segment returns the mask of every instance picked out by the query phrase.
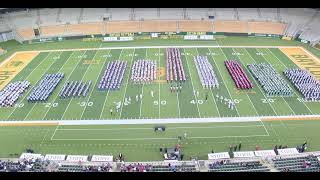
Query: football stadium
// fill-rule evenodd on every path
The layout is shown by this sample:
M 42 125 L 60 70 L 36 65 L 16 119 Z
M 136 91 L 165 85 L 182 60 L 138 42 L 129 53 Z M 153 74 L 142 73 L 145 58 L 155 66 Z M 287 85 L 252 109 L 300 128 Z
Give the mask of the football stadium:
M 111 8 L 0 8 L 0 172 L 285 172 L 291 171 L 306 172 L 320 172 L 320 164 L 320 9 L 304 8 Z

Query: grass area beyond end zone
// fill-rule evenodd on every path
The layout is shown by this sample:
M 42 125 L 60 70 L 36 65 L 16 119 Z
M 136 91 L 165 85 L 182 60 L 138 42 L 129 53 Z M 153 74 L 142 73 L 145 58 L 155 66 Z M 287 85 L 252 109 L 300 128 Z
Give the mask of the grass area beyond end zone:
M 167 127 L 165 132 L 154 132 L 153 127 L 156 125 L 93 125 L 71 126 L 20 126 L 0 127 L 0 146 L 5 148 L 0 148 L 0 157 L 14 157 L 9 155 L 15 153 L 20 154 L 27 148 L 32 148 L 36 153 L 49 154 L 58 154 L 77 155 L 110 154 L 115 156 L 120 152 L 124 154 L 127 161 L 142 161 L 163 160 L 158 148 L 163 147 L 172 148 L 177 142 L 177 136 L 187 132 L 188 136 L 187 140 L 182 140 L 182 149 L 186 159 L 188 159 L 192 156 L 197 156 L 201 159 L 207 159 L 207 154 L 213 150 L 216 152 L 224 152 L 228 151 L 230 145 L 237 145 L 241 142 L 243 151 L 248 150 L 253 150 L 257 144 L 263 149 L 271 149 L 276 145 L 287 145 L 290 147 L 295 147 L 308 140 L 308 151 L 312 151 L 319 150 L 320 146 L 318 129 L 320 128 L 320 121 L 315 121 L 307 120 L 305 121 L 283 121 L 229 123 L 207 123 L 185 124 L 162 124 Z M 6 140 L 10 137 L 10 141 Z

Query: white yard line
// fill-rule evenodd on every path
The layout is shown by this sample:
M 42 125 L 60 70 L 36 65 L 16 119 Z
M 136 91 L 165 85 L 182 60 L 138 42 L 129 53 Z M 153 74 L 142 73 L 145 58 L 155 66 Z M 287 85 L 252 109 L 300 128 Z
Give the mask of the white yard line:
M 233 99 L 229 90 L 227 86 L 224 81 L 224 79 L 222 75 L 219 70 L 219 68 L 216 63 L 214 58 L 211 54 L 210 56 L 211 56 L 216 67 L 218 71 L 218 72 L 220 75 L 222 79 L 222 81 L 226 88 L 231 99 Z M 240 115 L 238 111 L 237 106 L 235 106 L 235 109 L 239 117 L 240 117 Z M 221 48 L 219 48 L 222 53 L 226 59 L 227 59 L 226 55 L 224 53 Z M 209 47 L 208 49 L 210 53 L 212 53 Z
M 63 67 L 64 67 L 67 62 L 70 58 L 72 56 L 73 52 L 72 53 L 69 57 L 68 59 L 64 64 L 59 70 L 59 72 L 62 68 Z M 51 108 L 50 106 L 42 119 L 44 119 Z M 74 67 L 72 72 L 74 71 L 77 66 L 80 62 L 80 59 L 78 63 L 75 67 Z M 51 102 L 55 102 L 59 95 L 58 93 L 57 95 L 54 100 L 54 101 Z M 71 73 L 70 73 L 66 81 L 68 80 L 72 73 Z M 82 54 L 83 55 L 84 55 L 86 51 Z
M 67 111 L 71 103 L 74 99 L 72 98 L 70 98 L 70 100 L 61 118 L 62 119 L 64 118 L 65 114 Z M 84 78 L 91 67 L 92 63 L 90 63 L 85 72 L 84 73 L 84 74 L 80 81 L 83 81 Z M 97 55 L 99 51 L 96 51 L 96 52 L 93 57 L 92 59 L 94 59 L 96 55 Z M 79 61 L 77 65 L 76 64 L 75 68 L 79 65 L 80 61 L 81 63 L 82 57 L 81 60 L 77 60 Z M 68 79 L 70 78 L 73 73 L 73 71 L 76 69 L 72 69 L 74 70 L 70 73 L 70 75 Z M 58 98 L 58 95 L 55 97 Z M 85 54 L 87 52 L 86 50 Z M 48 110 L 47 113 L 49 112 Z
M 57 125 L 55 130 L 50 139 L 52 142 L 54 135 L 55 137 L 56 132 L 58 129 L 59 125 Z
M 189 73 L 192 87 L 193 88 L 193 92 L 192 92 L 196 101 L 197 108 L 200 119 L 201 118 L 201 114 L 199 109 L 198 100 L 195 93 L 194 94 L 195 90 L 194 87 L 191 73 L 189 65 L 187 56 L 185 55 L 183 56 L 185 56 L 185 60 L 186 60 Z M 185 54 L 185 49 L 183 49 L 184 53 Z
M 288 103 L 284 98 L 284 97 L 281 96 L 281 97 L 283 100 L 287 105 L 293 113 L 295 116 L 296 114 L 293 110 Z M 265 60 L 266 61 L 270 63 L 267 59 L 268 58 L 263 57 L 265 56 L 263 55 L 262 56 Z M 256 48 L 257 51 L 263 54 L 264 53 L 262 52 L 257 49 Z M 293 89 L 292 91 L 295 93 Z
M 98 80 L 100 74 L 101 74 L 105 67 L 104 66 L 105 63 L 103 61 L 103 65 L 101 67 L 99 74 L 96 79 L 94 85 L 95 86 L 91 86 L 91 91 L 89 96 L 87 100 L 86 101 L 86 105 L 87 105 L 89 100 L 90 100 L 92 94 L 95 89 L 96 85 L 99 80 L 99 78 Z M 81 114 L 80 120 L 81 118 L 82 120 L 83 115 L 85 111 L 88 106 L 85 106 Z M 109 55 L 111 51 L 110 49 L 106 55 Z M 108 58 L 107 56 L 105 59 L 105 62 Z M 109 92 L 109 91 L 108 89 L 107 96 Z M 107 100 L 107 97 L 106 98 Z
M 144 84 L 142 86 L 142 90 L 141 88 L 142 92 L 142 97 L 140 101 L 140 107 L 139 114 L 139 118 L 141 118 L 142 106 L 142 104 L 144 92 L 143 90 Z
M 177 96 L 177 101 L 178 109 L 179 111 L 178 110 L 179 114 L 179 119 L 181 116 L 181 110 L 180 109 L 179 96 L 177 91 L 176 96 L 177 94 L 176 98 Z
M 106 95 L 102 110 L 101 110 L 100 114 L 99 119 L 101 119 L 104 111 L 105 105 L 107 101 L 109 94 L 110 90 L 108 90 L 107 93 L 107 95 Z M 121 55 L 122 55 L 123 50 L 122 48 L 119 56 L 118 59 L 121 59 Z M 104 68 L 106 68 L 105 66 Z
M 211 95 L 212 93 L 212 98 L 217 110 L 219 117 L 221 117 L 218 107 L 213 94 L 212 90 L 210 88 Z M 196 47 L 197 55 L 199 55 L 198 49 Z
M 260 85 L 255 78 L 255 76 L 254 78 L 250 71 L 247 67 L 248 66 L 243 66 L 246 68 L 250 75 L 253 80 L 255 81 L 258 88 L 260 92 L 261 92 L 265 99 L 269 99 L 265 96 L 264 92 L 260 87 Z M 274 108 L 269 101 L 267 101 L 270 106 L 274 112 L 276 116 L 277 115 L 278 117 L 278 115 Z M 252 57 L 249 52 L 245 49 L 244 49 L 247 54 L 254 62 L 256 62 Z
M 29 77 L 34 71 L 35 70 L 48 58 L 51 53 L 47 53 L 49 54 L 41 61 L 42 62 L 38 64 L 31 72 L 24 80 L 28 79 Z M 29 89 L 26 93 L 25 91 L 25 96 L 16 104 L 23 102 L 23 100 L 27 97 L 29 93 L 33 88 L 29 88 Z M 8 119 L 13 113 L 17 108 L 16 106 L 6 119 Z M 42 77 L 44 73 L 47 72 L 48 68 L 46 70 L 42 75 Z M 40 79 L 35 83 L 37 84 L 40 80 Z M 50 67 L 52 64 L 49 66 Z
M 276 57 L 276 58 L 281 64 L 287 68 L 289 68 L 283 63 L 281 63 L 283 62 L 279 60 L 278 57 L 273 54 L 273 52 L 268 49 L 269 52 L 271 52 L 272 56 Z M 314 114 L 304 102 L 302 100 L 302 102 L 312 114 Z M 297 94 L 296 93 L 294 90 L 293 91 L 296 95 L 298 97 L 300 96 Z
M 34 108 L 37 104 L 38 103 L 34 104 L 25 117 L 24 120 L 26 120 L 26 119 L 33 110 Z M 52 65 L 56 62 L 55 61 L 59 60 L 61 58 L 54 60 L 54 62 L 49 66 L 48 67 L 42 75 L 41 77 L 48 71 L 51 66 Z M 64 62 L 63 67 L 65 65 L 67 61 L 71 56 L 73 53 L 74 52 L 72 52 L 68 59 Z M 62 53 L 62 51 L 59 55 L 59 58 L 60 56 Z M 62 67 L 58 70 L 60 71 Z M 38 80 L 39 82 L 42 78 Z M 35 86 L 37 84 L 36 82 Z
M 159 91 L 158 89 L 159 93 L 158 91 L 159 96 L 158 100 L 159 112 L 159 118 L 160 120 L 161 113 L 160 109 L 162 108 L 160 107 L 161 105 L 160 106 L 161 102 L 160 98 L 161 100 L 160 95 L 161 93 L 160 88 L 160 75 L 158 78 Z M 161 65 L 160 60 L 160 49 L 159 47 L 158 55 L 159 59 L 158 57 L 158 67 L 160 71 L 160 63 Z
M 125 97 L 127 89 L 127 88 L 129 81 L 131 73 L 131 67 L 133 62 L 135 51 L 136 50 L 135 48 L 133 52 L 132 55 L 133 53 L 130 63 L 130 65 L 126 67 L 128 67 L 130 69 L 129 72 L 126 84 L 125 93 L 124 93 L 121 105 L 120 114 L 119 118 L 121 118 L 123 106 L 125 105 L 123 105 L 124 103 L 123 104 Z

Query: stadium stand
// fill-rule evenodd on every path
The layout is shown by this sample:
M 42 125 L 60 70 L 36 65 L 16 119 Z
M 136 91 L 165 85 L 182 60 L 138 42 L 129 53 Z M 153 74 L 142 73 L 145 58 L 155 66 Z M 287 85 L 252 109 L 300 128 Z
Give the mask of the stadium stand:
M 187 20 L 189 21 L 179 21 L 179 28 L 178 28 L 180 32 L 209 32 L 213 30 L 212 26 L 213 26 L 211 21 L 204 20 L 202 21 L 191 21 Z
M 16 32 L 25 40 L 30 40 L 35 38 L 34 32 L 32 28 L 22 28 L 24 29 L 20 29 Z
M 139 21 L 119 21 L 115 22 L 109 21 L 106 26 L 106 33 L 113 33 L 130 32 L 139 32 L 140 28 L 139 27 Z
M 156 20 L 152 21 L 150 20 L 148 21 L 141 21 L 141 28 L 140 32 L 176 32 L 177 30 L 177 22 L 175 21 L 166 21 Z
M 46 37 L 59 36 L 64 34 L 66 27 L 66 25 L 53 25 L 49 26 L 42 26 L 40 29 L 41 35 L 42 37 Z
M 67 29 L 68 34 L 86 35 L 103 34 L 104 34 L 103 25 L 104 24 L 100 22 L 97 22 L 93 23 L 88 23 L 76 24 L 72 24 L 68 25 L 68 31 Z
M 264 22 L 248 22 L 248 28 L 249 32 L 254 33 L 271 34 L 275 34 L 280 35 L 284 33 L 285 27 L 286 25 L 282 23 Z
M 218 32 L 222 32 L 239 33 L 247 33 L 248 31 L 248 23 L 245 21 L 218 21 L 218 20 L 214 22 L 215 31 Z
M 263 172 L 270 171 L 270 170 L 267 166 L 262 164 L 259 160 L 253 160 L 247 161 L 233 162 L 229 160 L 219 160 L 221 161 L 216 161 L 212 163 L 209 164 L 209 172 L 231 172 L 229 171 L 236 172 Z
M 320 165 L 319 161 L 316 156 L 315 156 L 311 154 L 309 155 L 298 156 L 290 157 L 277 157 L 273 159 L 274 165 L 279 171 L 287 171 L 306 172 L 319 172 L 320 170 Z

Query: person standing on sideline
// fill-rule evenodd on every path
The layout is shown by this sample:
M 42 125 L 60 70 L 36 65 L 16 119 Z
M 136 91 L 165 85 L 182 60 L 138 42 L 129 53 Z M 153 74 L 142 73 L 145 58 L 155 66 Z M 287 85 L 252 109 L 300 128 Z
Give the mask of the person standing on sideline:
M 110 107 L 110 111 L 111 117 L 113 114 L 112 107 L 111 109 Z
M 238 146 L 238 150 L 241 151 L 241 140 Z
M 188 133 L 184 132 L 184 139 L 187 139 L 187 134 Z

